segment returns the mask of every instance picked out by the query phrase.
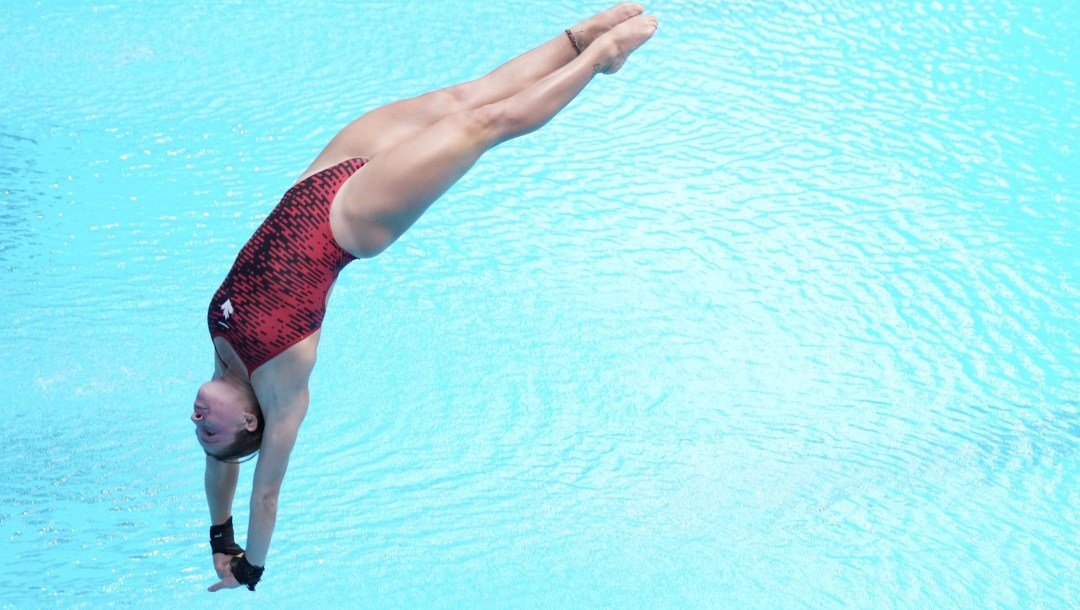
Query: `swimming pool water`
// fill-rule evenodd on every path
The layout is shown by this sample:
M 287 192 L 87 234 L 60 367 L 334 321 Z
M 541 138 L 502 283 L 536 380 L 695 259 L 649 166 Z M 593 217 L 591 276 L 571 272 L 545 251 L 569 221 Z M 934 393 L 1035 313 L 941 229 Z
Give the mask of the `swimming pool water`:
M 0 608 L 97 607 L 632 608 L 1068 608 L 1080 605 L 1080 379 L 1080 230 L 1076 45 L 1080 8 L 1069 2 L 662 1 L 648 5 L 663 20 L 658 35 L 616 76 L 600 79 L 547 128 L 494 150 L 385 255 L 349 266 L 334 290 L 312 385 L 313 400 L 287 477 L 265 581 L 258 590 L 212 594 L 201 455 L 187 419 L 194 390 L 213 370 L 204 309 L 239 247 L 330 136 L 354 116 L 376 105 L 477 76 L 601 6 L 532 1 L 501 4 L 471 1 L 448 3 L 7 3 L 0 24 L 0 349 L 7 421 L 0 431 Z M 251 466 L 243 472 L 234 515 L 245 525 Z

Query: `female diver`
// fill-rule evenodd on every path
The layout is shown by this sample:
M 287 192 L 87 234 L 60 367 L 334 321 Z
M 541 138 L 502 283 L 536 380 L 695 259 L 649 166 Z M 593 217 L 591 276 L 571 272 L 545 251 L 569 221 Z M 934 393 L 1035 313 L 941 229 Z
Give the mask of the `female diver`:
M 205 488 L 212 523 L 211 538 L 214 565 L 220 579 L 209 591 L 246 585 L 252 592 L 262 575 L 277 515 L 278 496 L 293 446 L 309 403 L 308 379 L 313 368 L 328 294 L 341 268 L 353 260 L 378 255 L 401 235 L 488 150 L 502 142 L 532 132 L 548 122 L 584 89 L 596 74 L 615 74 L 630 54 L 652 36 L 659 23 L 636 4 L 622 3 L 590 18 L 480 78 L 375 109 L 349 124 L 333 139 L 276 206 L 241 251 L 209 307 L 208 322 L 216 354 L 213 378 L 198 389 L 191 418 L 206 456 Z M 239 473 L 238 460 L 259 451 L 254 473 L 246 551 L 234 542 L 231 510 Z

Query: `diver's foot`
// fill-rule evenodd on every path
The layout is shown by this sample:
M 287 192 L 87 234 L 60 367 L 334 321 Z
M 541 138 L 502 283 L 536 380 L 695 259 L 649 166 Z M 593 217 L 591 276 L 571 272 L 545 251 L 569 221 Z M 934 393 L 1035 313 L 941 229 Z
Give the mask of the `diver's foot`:
M 658 18 L 651 16 L 637 16 L 622 22 L 596 40 L 598 52 L 602 53 L 600 61 L 594 64 L 594 71 L 598 73 L 613 74 L 621 68 L 630 54 L 651 38 L 658 26 Z
M 623 2 L 597 14 L 569 29 L 573 39 L 579 47 L 578 51 L 583 50 L 599 37 L 617 25 L 644 12 L 644 7 L 638 4 L 629 2 Z

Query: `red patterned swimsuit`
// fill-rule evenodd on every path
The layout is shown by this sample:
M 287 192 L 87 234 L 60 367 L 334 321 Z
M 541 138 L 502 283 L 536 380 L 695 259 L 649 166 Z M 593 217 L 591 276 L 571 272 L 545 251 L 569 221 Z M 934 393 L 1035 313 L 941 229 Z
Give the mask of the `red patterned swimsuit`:
M 328 292 L 342 268 L 356 258 L 338 245 L 332 234 L 329 222 L 330 207 L 335 195 L 347 179 L 367 162 L 366 158 L 345 161 L 302 180 L 289 190 L 240 251 L 229 273 L 213 297 L 208 310 L 208 324 L 211 337 L 224 337 L 243 362 L 250 375 L 260 366 L 318 330 L 324 318 Z

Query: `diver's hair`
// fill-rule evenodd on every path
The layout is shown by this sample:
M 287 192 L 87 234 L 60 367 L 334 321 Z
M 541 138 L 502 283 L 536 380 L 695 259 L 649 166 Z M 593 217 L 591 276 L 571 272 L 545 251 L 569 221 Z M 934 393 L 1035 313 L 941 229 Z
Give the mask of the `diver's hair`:
M 218 455 L 206 453 L 221 462 L 234 463 L 243 463 L 255 457 L 261 445 L 265 423 L 264 417 L 261 409 L 256 400 L 253 405 L 254 414 L 257 419 L 257 426 L 254 431 L 242 430 L 237 434 L 237 438 Z

